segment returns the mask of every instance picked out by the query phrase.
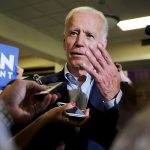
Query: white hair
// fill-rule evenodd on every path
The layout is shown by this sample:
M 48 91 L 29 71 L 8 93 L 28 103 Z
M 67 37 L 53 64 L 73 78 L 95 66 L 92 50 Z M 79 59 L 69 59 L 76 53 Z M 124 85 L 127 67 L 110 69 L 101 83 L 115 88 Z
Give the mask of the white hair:
M 66 31 L 68 24 L 68 23 L 70 19 L 73 15 L 74 13 L 81 12 L 88 12 L 96 14 L 99 16 L 100 16 L 100 17 L 103 21 L 103 33 L 102 34 L 105 39 L 107 39 L 108 31 L 108 23 L 106 18 L 102 12 L 98 10 L 97 10 L 94 8 L 86 6 L 81 6 L 83 7 L 78 7 L 71 10 L 67 15 L 65 19 L 65 26 L 64 31 Z

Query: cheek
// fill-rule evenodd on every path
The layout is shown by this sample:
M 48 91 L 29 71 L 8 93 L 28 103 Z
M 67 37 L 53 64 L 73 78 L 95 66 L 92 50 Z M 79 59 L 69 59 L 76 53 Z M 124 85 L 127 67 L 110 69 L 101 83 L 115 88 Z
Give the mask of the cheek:
M 65 42 L 64 40 L 64 48 L 67 52 L 68 51 L 73 47 L 74 43 L 75 43 L 73 39 L 69 38 L 66 38 Z

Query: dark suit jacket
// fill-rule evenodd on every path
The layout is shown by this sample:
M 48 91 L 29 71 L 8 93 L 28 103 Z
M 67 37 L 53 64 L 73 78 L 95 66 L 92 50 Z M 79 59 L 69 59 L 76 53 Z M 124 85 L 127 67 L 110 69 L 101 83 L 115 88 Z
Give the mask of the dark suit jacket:
M 73 134 L 71 135 L 67 135 L 69 137 L 67 140 L 67 137 L 63 138 L 67 141 L 66 148 L 68 150 L 80 149 L 82 150 L 86 149 L 87 150 L 103 150 L 108 149 L 112 141 L 116 134 L 117 128 L 118 112 L 117 106 L 109 110 L 106 109 L 102 101 L 102 96 L 98 90 L 96 84 L 94 83 L 93 87 L 92 87 L 87 107 L 91 108 L 90 109 L 90 116 L 91 116 L 88 122 L 82 127 L 81 128 L 79 133 L 73 132 L 73 129 L 69 132 Z M 53 75 L 49 75 L 44 77 L 41 79 L 43 84 L 48 84 L 52 82 L 56 82 L 63 81 L 64 83 L 63 88 L 62 86 L 59 90 L 62 96 L 60 100 L 60 101 L 65 102 L 69 102 L 69 95 L 67 89 L 67 81 L 64 77 L 64 72 L 62 69 L 62 71 Z M 68 133 L 70 129 L 72 127 L 67 127 L 70 128 L 65 130 L 67 130 L 64 134 Z M 61 128 L 62 130 L 62 125 Z M 60 130 L 59 133 L 61 132 Z
M 126 118 L 130 118 L 131 114 L 133 114 L 133 108 L 137 107 L 136 100 L 136 96 L 134 88 L 126 83 L 122 82 L 121 85 L 121 89 L 123 92 L 123 96 L 120 103 L 111 109 L 107 110 L 104 105 L 102 101 L 102 96 L 94 82 L 90 95 L 87 108 L 88 106 L 90 109 L 90 118 L 86 124 L 82 126 L 79 132 L 73 127 L 68 125 L 60 124 L 49 124 L 39 131 L 36 136 L 31 142 L 25 150 L 34 150 L 32 149 L 41 150 L 54 150 L 60 143 L 60 141 L 64 141 L 66 144 L 65 150 L 107 150 L 110 146 L 117 133 L 118 121 L 119 120 L 121 127 L 126 122 Z M 63 81 L 64 85 L 60 88 L 58 88 L 58 92 L 60 92 L 62 98 L 58 101 L 65 102 L 69 102 L 69 94 L 67 90 L 67 81 L 64 77 L 64 70 L 63 70 L 55 74 L 45 76 L 41 78 L 43 84 L 47 84 L 57 82 Z M 19 131 L 27 125 L 19 127 L 14 126 L 12 129 L 12 133 L 16 134 Z M 56 106 L 58 106 L 54 104 L 42 112 L 43 113 Z M 126 112 L 132 112 L 127 114 L 129 115 L 126 116 Z M 122 113 L 124 115 L 119 115 Z

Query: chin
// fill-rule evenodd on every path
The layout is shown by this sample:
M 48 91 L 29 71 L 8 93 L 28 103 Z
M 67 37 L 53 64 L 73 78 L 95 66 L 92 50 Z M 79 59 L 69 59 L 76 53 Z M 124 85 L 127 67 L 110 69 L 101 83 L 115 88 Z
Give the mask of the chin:
M 80 67 L 81 65 L 81 63 L 90 64 L 88 60 L 84 57 L 79 57 L 73 58 L 73 57 L 69 59 L 69 61 L 71 65 L 71 66 L 76 67 Z
M 80 68 L 81 65 L 77 63 L 73 63 L 72 66 L 74 66 L 76 68 Z

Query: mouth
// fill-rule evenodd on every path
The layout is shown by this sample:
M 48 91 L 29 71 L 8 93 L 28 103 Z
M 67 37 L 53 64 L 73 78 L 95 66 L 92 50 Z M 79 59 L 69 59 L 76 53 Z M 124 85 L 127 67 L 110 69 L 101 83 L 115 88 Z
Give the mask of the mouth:
M 81 56 L 84 55 L 84 54 L 76 52 L 72 52 L 69 54 L 77 56 Z

